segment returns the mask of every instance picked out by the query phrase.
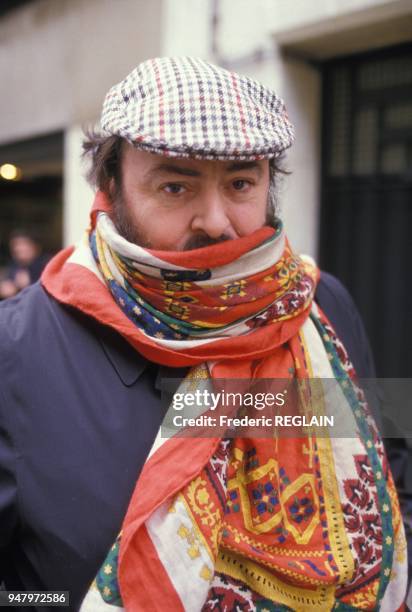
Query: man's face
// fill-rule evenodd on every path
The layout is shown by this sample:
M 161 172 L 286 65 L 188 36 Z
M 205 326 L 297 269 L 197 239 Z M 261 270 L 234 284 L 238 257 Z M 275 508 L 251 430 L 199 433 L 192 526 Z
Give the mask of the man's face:
M 122 153 L 121 180 L 121 192 L 114 202 L 114 222 L 119 232 L 129 241 L 150 249 L 180 251 L 198 248 L 248 235 L 265 225 L 267 216 L 269 183 L 269 164 L 267 160 L 249 162 L 211 161 L 182 158 L 170 158 L 140 151 L 125 143 Z
M 28 237 L 22 236 L 16 236 L 10 240 L 9 246 L 12 257 L 18 264 L 23 265 L 29 265 L 39 254 L 39 246 L 32 240 Z

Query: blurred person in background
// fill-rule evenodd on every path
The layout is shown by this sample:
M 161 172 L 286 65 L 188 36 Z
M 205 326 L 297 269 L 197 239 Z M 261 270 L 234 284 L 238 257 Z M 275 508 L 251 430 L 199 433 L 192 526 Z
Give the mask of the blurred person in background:
M 50 257 L 42 252 L 41 242 L 33 232 L 22 229 L 18 229 L 13 231 L 9 238 L 9 250 L 11 259 L 5 270 L 4 278 L 0 282 L 0 300 L 14 296 L 20 291 L 38 280 L 46 264 Z

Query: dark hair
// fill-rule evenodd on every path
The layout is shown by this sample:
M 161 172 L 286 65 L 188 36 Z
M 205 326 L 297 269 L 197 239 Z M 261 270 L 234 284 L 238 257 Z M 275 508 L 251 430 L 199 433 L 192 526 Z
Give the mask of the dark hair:
M 25 238 L 36 244 L 41 245 L 41 240 L 39 232 L 34 229 L 29 229 L 20 227 L 12 230 L 9 235 L 9 241 L 18 238 Z
M 102 191 L 107 195 L 113 197 L 120 188 L 120 182 L 121 176 L 120 172 L 121 152 L 123 140 L 120 136 L 115 135 L 109 136 L 102 136 L 98 132 L 88 129 L 85 133 L 85 139 L 83 142 L 83 158 L 90 158 L 91 162 L 91 166 L 87 172 L 86 177 L 91 186 Z M 114 179 L 115 193 L 111 191 L 111 180 Z
M 83 143 L 83 157 L 91 157 L 91 166 L 86 175 L 86 177 L 91 186 L 102 191 L 113 200 L 121 191 L 121 179 L 120 164 L 121 160 L 122 146 L 124 139 L 117 135 L 103 136 L 93 130 L 87 130 L 85 133 L 86 138 Z M 291 173 L 283 167 L 284 156 L 282 155 L 269 160 L 270 176 L 270 195 L 269 193 L 271 212 L 276 215 L 278 209 L 277 195 L 278 179 L 279 175 L 287 175 Z M 114 191 L 110 187 L 114 183 Z

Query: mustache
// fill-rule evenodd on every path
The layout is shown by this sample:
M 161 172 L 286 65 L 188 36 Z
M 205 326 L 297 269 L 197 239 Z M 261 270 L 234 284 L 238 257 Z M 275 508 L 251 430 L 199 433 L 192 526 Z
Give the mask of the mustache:
M 212 238 L 205 234 L 200 234 L 192 237 L 185 243 L 183 251 L 188 251 L 196 249 L 214 245 L 230 240 L 230 237 L 224 234 L 217 238 Z

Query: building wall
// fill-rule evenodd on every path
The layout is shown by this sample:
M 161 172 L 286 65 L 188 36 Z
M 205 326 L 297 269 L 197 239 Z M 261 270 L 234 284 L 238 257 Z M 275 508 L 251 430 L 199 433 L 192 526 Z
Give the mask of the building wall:
M 267 16 L 267 22 L 271 30 L 275 33 L 290 29 L 313 25 L 321 26 L 319 32 L 322 33 L 324 23 L 329 21 L 329 27 L 338 31 L 349 25 L 358 26 L 363 22 L 370 25 L 376 21 L 386 21 L 396 15 L 401 15 L 411 12 L 411 0 L 316 0 L 316 2 L 307 2 L 307 0 L 294 0 L 292 11 L 290 2 L 286 0 L 278 0 L 274 1 L 266 0 L 265 5 Z
M 120 80 L 140 61 L 147 57 L 159 54 L 161 37 L 161 14 L 162 0 L 72 0 L 36 0 L 6 15 L 0 22 L 0 71 L 2 75 L 2 112 L 0 116 L 0 142 L 6 142 L 58 129 L 64 129 L 68 126 L 89 121 L 98 115 L 104 94 L 113 83 Z
M 60 129 L 65 131 L 63 236 L 64 244 L 70 244 L 78 240 L 87 224 L 93 193 L 84 178 L 85 168 L 80 158 L 83 135 L 82 128 L 94 123 L 99 115 L 104 95 L 112 84 L 121 80 L 141 60 L 161 54 L 162 24 L 162 0 L 68 0 L 38 0 L 10 13 L 0 21 L 0 69 L 2 76 L 2 112 L 0 116 L 0 143 L 14 141 Z

